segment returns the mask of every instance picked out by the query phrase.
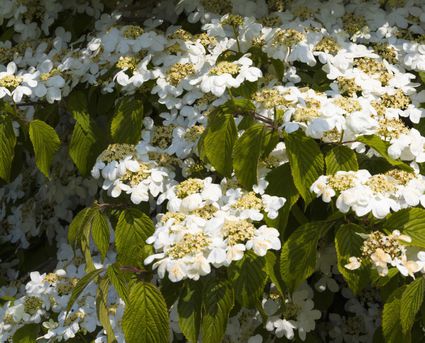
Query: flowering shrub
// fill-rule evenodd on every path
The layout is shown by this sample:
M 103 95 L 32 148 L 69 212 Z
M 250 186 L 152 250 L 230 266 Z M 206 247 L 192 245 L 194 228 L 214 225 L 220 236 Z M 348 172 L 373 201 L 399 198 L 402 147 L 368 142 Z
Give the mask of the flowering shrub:
M 179 0 L 157 1 L 1 0 L 0 5 L 0 327 L 0 342 L 206 342 L 374 342 L 404 343 L 425 341 L 425 118 L 425 3 L 421 0 L 330 1 L 310 0 Z

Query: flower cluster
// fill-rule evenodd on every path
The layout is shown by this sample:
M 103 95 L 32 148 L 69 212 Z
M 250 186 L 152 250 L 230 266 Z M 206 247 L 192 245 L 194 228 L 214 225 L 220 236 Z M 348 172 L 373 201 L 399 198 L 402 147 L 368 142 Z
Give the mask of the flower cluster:
M 313 192 L 325 202 L 329 202 L 337 195 L 336 206 L 341 213 L 346 213 L 351 210 L 358 216 L 363 216 L 371 212 L 375 218 L 385 218 L 391 211 L 397 211 L 401 209 L 420 205 L 425 207 L 425 177 L 420 174 L 411 173 L 394 169 L 382 174 L 371 175 L 368 170 L 350 171 L 339 171 L 332 175 L 322 175 L 315 181 L 311 187 L 311 191 Z

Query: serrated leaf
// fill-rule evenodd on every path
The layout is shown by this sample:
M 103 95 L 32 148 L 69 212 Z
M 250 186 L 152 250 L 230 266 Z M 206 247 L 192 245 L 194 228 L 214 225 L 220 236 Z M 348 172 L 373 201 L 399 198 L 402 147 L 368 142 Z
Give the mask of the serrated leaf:
M 199 141 L 203 144 L 202 148 L 204 153 L 208 160 L 219 173 L 224 176 L 230 177 L 233 169 L 232 166 L 232 155 L 233 147 L 237 137 L 237 131 L 234 119 L 232 114 L 225 114 L 218 111 L 210 115 L 208 119 L 208 124 L 203 140 Z
M 320 222 L 313 222 L 305 224 L 297 228 L 291 235 L 284 245 L 281 252 L 280 268 L 282 277 L 285 283 L 292 292 L 314 272 L 316 264 L 317 250 L 317 246 L 320 238 L 324 236 L 332 226 L 332 222 L 322 221 Z
M 113 264 L 108 267 L 107 272 L 108 277 L 111 283 L 121 299 L 127 304 L 129 299 L 128 285 L 126 277 L 125 277 L 123 272 L 119 270 L 119 267 L 115 264 Z
M 297 201 L 299 197 L 299 193 L 293 181 L 290 167 L 288 162 L 278 167 L 274 168 L 267 174 L 266 179 L 269 183 L 266 190 L 266 193 L 273 196 L 277 196 L 284 197 L 286 201 L 283 207 L 279 211 L 278 218 L 272 221 L 274 227 L 278 229 L 282 238 L 284 237 L 284 233 L 286 228 L 290 212 L 292 207 Z
M 111 135 L 114 141 L 118 143 L 123 143 L 136 144 L 140 140 L 143 126 L 143 102 L 133 97 L 124 97 L 119 101 L 111 123 Z
M 203 296 L 203 310 L 204 316 L 201 325 L 201 334 L 203 343 L 217 343 L 221 342 L 225 332 L 230 312 L 234 305 L 234 293 L 228 281 L 226 281 L 215 279 L 209 280 L 209 281 L 204 289 Z
M 107 216 L 103 212 L 99 211 L 95 211 L 92 219 L 92 223 L 91 232 L 93 240 L 101 255 L 102 261 L 105 259 L 109 246 L 110 235 L 109 222 Z
M 98 318 L 107 335 L 107 343 L 112 343 L 117 341 L 110 322 L 108 308 L 108 296 L 110 280 L 104 277 L 100 279 L 96 293 L 96 309 Z
M 425 210 L 418 208 L 411 208 L 407 209 L 403 209 L 395 213 L 389 215 L 383 224 L 384 228 L 391 232 L 394 230 L 400 230 L 404 234 L 409 235 L 412 239 L 412 245 L 425 249 Z
M 232 282 L 233 287 L 235 291 L 235 295 L 236 299 L 242 306 L 247 307 L 255 308 L 255 306 L 259 300 L 264 290 L 265 285 L 268 279 L 266 271 L 266 261 L 264 257 L 257 256 L 252 252 L 250 251 L 245 253 L 242 259 L 232 264 L 229 268 L 229 278 Z
M 355 152 L 349 148 L 341 145 L 335 147 L 329 151 L 325 158 L 326 166 L 326 175 L 332 175 L 339 171 L 357 171 L 359 167 L 358 166 L 357 158 Z
M 137 265 L 141 263 L 142 257 L 141 255 L 143 247 L 147 238 L 153 234 L 154 228 L 152 220 L 143 212 L 135 208 L 131 208 L 123 211 L 120 214 L 116 228 L 115 237 L 115 242 L 118 255 L 118 260 L 123 264 Z
M 269 250 L 266 255 L 265 257 L 266 261 L 265 270 L 268 276 L 273 283 L 276 287 L 280 294 L 280 295 L 284 296 L 284 290 L 286 287 L 280 275 L 279 270 L 280 272 L 280 267 L 278 257 L 273 251 Z
M 11 168 L 14 156 L 14 152 L 17 139 L 14 133 L 12 122 L 10 118 L 5 116 L 1 116 L 0 119 L 0 178 L 9 183 L 10 178 Z
M 130 291 L 129 302 L 125 309 L 122 321 L 122 327 L 125 337 L 127 343 L 138 343 L 142 342 L 157 343 L 165 343 L 169 342 L 169 321 L 168 312 L 165 301 L 159 290 L 152 284 L 145 282 L 139 282 L 134 284 Z
M 73 289 L 67 305 L 66 311 L 69 315 L 69 312 L 76 300 L 79 296 L 90 283 L 91 282 L 104 270 L 102 269 L 97 269 L 88 273 L 81 278 L 77 283 Z
M 416 315 L 420 309 L 422 305 L 424 299 L 425 285 L 425 280 L 423 276 L 421 276 L 406 286 L 402 295 L 400 305 L 400 312 L 401 326 L 404 334 L 407 334 L 411 330 L 415 320 Z
M 266 131 L 264 125 L 260 124 L 255 124 L 248 128 L 236 142 L 233 151 L 233 163 L 236 176 L 241 185 L 250 190 L 253 185 L 257 183 L 257 166 L 260 157 Z
M 100 130 L 88 112 L 88 106 L 87 99 L 84 93 L 80 92 L 72 92 L 68 99 L 68 107 L 76 121 L 68 148 L 70 157 L 73 161 L 82 175 L 88 175 L 95 162 L 96 159 L 105 146 L 106 139 L 99 139 L 105 136 L 104 132 Z
M 75 249 L 80 241 L 84 227 L 90 224 L 94 214 L 93 208 L 85 208 L 79 212 L 74 218 L 70 224 L 68 230 L 68 240 L 71 246 Z
M 363 266 L 356 270 L 350 270 L 344 267 L 349 263 L 348 258 L 355 255 L 357 257 L 361 255 L 361 247 L 363 244 L 363 238 L 357 234 L 366 232 L 361 226 L 353 224 L 347 224 L 339 227 L 335 237 L 335 245 L 338 263 L 337 263 L 339 272 L 341 273 L 352 291 L 356 294 L 365 287 L 368 285 L 368 273 Z
M 403 335 L 400 322 L 401 299 L 405 286 L 403 287 L 396 289 L 390 296 L 387 300 L 384 306 L 382 314 L 382 326 L 383 334 L 386 343 L 408 343 L 411 341 L 409 335 Z
M 200 329 L 202 312 L 202 282 L 198 281 L 188 281 L 182 291 L 179 298 L 177 307 L 179 327 L 186 338 L 189 342 L 197 342 L 198 340 Z
M 317 143 L 312 138 L 308 137 L 300 130 L 296 131 L 296 132 L 286 135 L 285 139 L 286 147 L 294 183 L 305 202 L 306 206 L 316 197 L 310 192 L 310 187 L 319 176 L 323 174 L 324 166 L 324 158 Z
M 264 139 L 262 150 L 261 157 L 266 157 L 269 155 L 279 142 L 280 136 L 279 138 L 279 134 L 277 130 L 267 130 L 265 134 Z
M 413 172 L 413 170 L 410 166 L 403 162 L 392 158 L 389 156 L 388 151 L 389 143 L 384 141 L 379 137 L 375 135 L 366 135 L 364 136 L 360 136 L 356 138 L 357 141 L 363 143 L 376 151 L 392 165 L 409 172 Z
M 36 339 L 37 339 L 41 329 L 39 324 L 26 324 L 18 329 L 14 334 L 12 339 L 13 343 L 37 343 Z
M 46 123 L 40 120 L 32 120 L 29 125 L 29 135 L 34 148 L 36 165 L 45 176 L 49 178 L 49 169 L 55 153 L 57 152 L 60 146 L 60 140 L 55 130 L 50 126 Z

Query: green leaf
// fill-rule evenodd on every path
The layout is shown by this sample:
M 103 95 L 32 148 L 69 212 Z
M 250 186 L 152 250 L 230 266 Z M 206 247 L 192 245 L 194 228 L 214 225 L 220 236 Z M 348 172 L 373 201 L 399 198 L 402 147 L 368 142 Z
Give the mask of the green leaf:
M 153 234 L 154 230 L 154 226 L 152 220 L 143 212 L 135 208 L 132 208 L 121 211 L 116 228 L 115 237 L 115 242 L 118 255 L 118 260 L 123 264 L 138 265 L 141 263 L 143 247 L 147 238 Z
M 387 300 L 384 306 L 382 314 L 382 328 L 384 337 L 386 343 L 410 343 L 410 335 L 404 335 L 402 331 L 400 319 L 401 302 L 401 298 L 405 288 L 405 285 L 403 287 L 396 289 L 390 296 Z
M 131 343 L 149 342 L 150 343 L 169 343 L 169 321 L 168 312 L 164 298 L 158 289 L 152 284 L 145 282 L 138 282 L 131 287 L 129 301 L 125 309 L 122 321 L 122 328 L 125 336 L 126 342 Z
M 17 139 L 14 133 L 12 121 L 9 117 L 5 116 L 0 116 L 0 178 L 9 183 L 10 179 L 11 168 L 14 156 L 14 152 Z
M 208 160 L 219 173 L 224 176 L 230 177 L 233 169 L 232 166 L 232 153 L 234 144 L 237 137 L 237 131 L 234 119 L 232 114 L 225 114 L 218 111 L 210 115 L 208 119 L 208 125 L 204 134 L 204 138 L 200 141 L 203 145 L 203 150 Z
M 318 222 L 313 222 L 305 224 L 297 228 L 291 235 L 282 248 L 280 266 L 282 278 L 291 291 L 293 291 L 310 276 L 311 276 L 315 269 L 317 253 L 317 246 L 319 241 L 328 231 L 332 226 L 332 222 L 323 221 Z
M 395 213 L 389 215 L 383 224 L 384 228 L 391 232 L 394 230 L 400 230 L 404 234 L 409 235 L 412 239 L 412 245 L 425 249 L 425 210 L 418 208 L 412 208 L 408 209 L 403 209 Z
M 98 155 L 102 152 L 106 145 L 105 134 L 98 126 L 91 117 L 88 111 L 88 106 L 87 99 L 84 93 L 80 92 L 72 92 L 67 101 L 68 107 L 76 121 L 68 148 L 70 157 L 73 161 L 82 175 L 88 175 L 95 162 Z
M 267 130 L 265 134 L 264 139 L 261 157 L 267 157 L 273 150 L 279 142 L 279 134 L 277 130 Z
M 92 226 L 91 230 L 93 240 L 99 251 L 102 258 L 102 262 L 105 258 L 109 247 L 110 234 L 109 223 L 107 216 L 103 212 L 99 211 L 95 211 L 92 221 Z
M 89 207 L 90 208 L 85 208 L 78 213 L 74 218 L 70 224 L 68 230 L 68 240 L 71 246 L 75 249 L 80 241 L 82 234 L 82 232 L 86 226 L 90 224 L 94 215 L 93 209 Z
M 229 282 L 217 279 L 212 279 L 208 281 L 203 293 L 203 307 L 204 313 L 201 325 L 201 334 L 203 343 L 217 343 L 221 342 L 225 332 L 230 312 L 234 305 L 234 294 Z
M 276 59 L 270 59 L 271 63 L 275 70 L 277 77 L 279 81 L 282 81 L 284 76 L 285 68 L 283 61 Z
M 49 171 L 52 160 L 54 155 L 58 150 L 60 146 L 60 140 L 55 130 L 45 122 L 38 120 L 32 120 L 29 125 L 29 132 L 30 138 L 34 148 L 36 165 L 45 176 L 49 177 Z
M 278 260 L 278 258 L 275 253 L 270 250 L 269 250 L 266 255 L 265 257 L 266 261 L 265 270 L 267 274 L 270 279 L 274 284 L 281 295 L 284 296 L 284 293 L 285 285 L 283 281 L 279 272 L 280 272 L 280 264 Z
M 267 174 L 266 179 L 269 183 L 266 190 L 266 193 L 273 196 L 277 196 L 284 197 L 286 201 L 283 207 L 279 211 L 279 215 L 277 219 L 273 220 L 273 226 L 278 229 L 282 237 L 286 228 L 288 220 L 289 214 L 293 205 L 296 203 L 299 198 L 299 193 L 293 181 L 290 167 L 288 162 L 278 167 L 274 168 Z
M 119 268 L 116 263 L 113 264 L 108 266 L 107 273 L 109 279 L 119 296 L 127 305 L 129 298 L 129 296 L 128 285 L 126 277 L 125 277 L 123 272 L 119 270 Z
M 257 256 L 251 251 L 245 253 L 242 259 L 232 264 L 228 270 L 229 278 L 232 282 L 235 293 L 236 299 L 243 307 L 254 307 L 259 301 L 261 295 L 263 294 L 265 285 L 268 279 L 266 271 L 266 261 L 264 257 Z
M 90 283 L 92 281 L 104 270 L 102 269 L 97 269 L 88 273 L 81 278 L 73 289 L 67 305 L 66 311 L 69 315 L 69 312 L 76 300 L 79 296 Z
M 401 326 L 404 334 L 407 334 L 411 329 L 414 323 L 416 315 L 420 309 L 422 305 L 424 299 L 425 285 L 425 279 L 422 275 L 406 287 L 402 295 L 400 305 L 400 312 Z
M 115 113 L 112 119 L 111 128 L 111 135 L 114 141 L 118 143 L 123 143 L 136 144 L 140 140 L 142 131 L 143 121 L 143 102 L 132 97 L 124 97 L 119 102 Z
M 182 291 L 179 298 L 177 307 L 179 319 L 178 320 L 180 329 L 189 342 L 197 342 L 198 340 L 200 330 L 202 310 L 202 282 L 198 281 L 188 281 Z
M 338 262 L 338 270 L 343 276 L 352 291 L 356 294 L 365 287 L 368 285 L 368 274 L 364 266 L 356 270 L 350 270 L 344 267 L 349 263 L 349 257 L 353 256 L 357 257 L 361 255 L 361 247 L 363 244 L 363 238 L 357 234 L 366 232 L 361 226 L 353 224 L 347 224 L 339 227 L 335 237 L 335 245 Z
M 107 335 L 107 343 L 117 342 L 116 338 L 111 325 L 109 317 L 108 304 L 108 295 L 110 280 L 104 277 L 100 279 L 96 294 L 96 309 L 98 318 Z
M 357 141 L 363 143 L 376 151 L 392 165 L 401 169 L 409 172 L 413 172 L 413 170 L 410 166 L 405 163 L 401 161 L 396 160 L 390 157 L 387 151 L 390 143 L 384 141 L 379 137 L 375 135 L 366 135 L 364 136 L 360 136 L 356 138 Z
M 38 324 L 26 324 L 18 329 L 14 334 L 13 337 L 13 343 L 37 343 L 36 338 L 37 340 L 39 333 L 40 335 L 40 325 Z
M 264 125 L 260 124 L 255 124 L 248 128 L 236 142 L 234 147 L 233 154 L 234 168 L 236 176 L 241 185 L 247 189 L 251 189 L 253 185 L 257 183 L 257 166 L 261 153 L 261 149 L 264 143 L 265 129 Z
M 327 153 L 325 160 L 326 164 L 326 175 L 332 175 L 339 171 L 357 171 L 359 167 L 358 164 L 356 155 L 354 151 L 349 148 L 342 145 L 338 145 Z
M 285 140 L 287 152 L 295 185 L 300 193 L 305 202 L 306 206 L 315 198 L 315 195 L 310 192 L 310 187 L 319 176 L 323 174 L 324 166 L 324 158 L 317 143 L 312 138 L 308 137 L 300 130 L 296 131 L 296 132 L 286 135 Z

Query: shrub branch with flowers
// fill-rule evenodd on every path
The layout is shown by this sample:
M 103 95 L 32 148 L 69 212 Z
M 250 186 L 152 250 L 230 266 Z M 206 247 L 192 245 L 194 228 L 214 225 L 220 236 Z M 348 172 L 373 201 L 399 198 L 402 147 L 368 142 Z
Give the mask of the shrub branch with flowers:
M 330 1 L 310 0 L 171 0 L 157 1 L 1 0 L 0 13 L 0 342 L 204 342 L 336 342 L 404 343 L 425 341 L 425 124 L 425 3 L 421 0 Z

